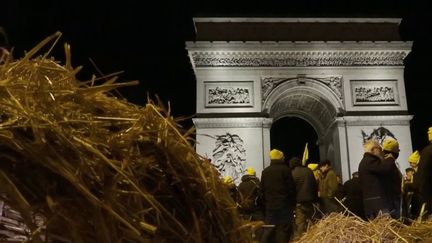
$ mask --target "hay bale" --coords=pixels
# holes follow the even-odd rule
[[[37,54],[52,41],[57,42],[61,35],[57,33],[43,41],[21,59],[15,60],[9,57],[0,67],[0,178],[0,187],[4,201],[20,213],[27,227],[27,237],[34,242],[43,242],[42,232],[44,227],[51,234],[57,234],[74,242],[246,242],[251,240],[248,230],[240,219],[233,202],[220,180],[219,175],[210,163],[195,153],[191,131],[182,131],[177,122],[163,106],[150,101],[144,108],[115,97],[108,92],[113,89],[136,82],[115,83],[116,78],[112,77],[101,85],[95,85],[95,79],[85,82],[78,81],[75,76],[79,69],[74,69],[71,64],[69,46],[65,45],[66,61],[64,66],[49,56],[49,51],[41,55]],[[43,228],[36,223],[35,214],[44,219]]]
[[[432,242],[432,221],[425,221],[420,223],[414,222],[409,222],[405,224],[400,221],[393,219],[387,215],[380,215],[376,218],[369,221],[365,221],[357,217],[355,217],[347,213],[333,213],[314,223],[301,238],[294,242],[323,243],[338,243],[383,242],[387,243],[394,242]]]

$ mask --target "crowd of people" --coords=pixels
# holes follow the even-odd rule
[[[246,220],[257,221],[263,220],[268,230],[263,230],[259,236],[260,242],[287,242],[300,238],[315,221],[331,213],[343,213],[364,220],[370,220],[382,214],[386,214],[390,217],[400,220],[408,224],[418,219],[423,219],[432,213],[432,127],[428,130],[429,145],[420,152],[416,151],[408,157],[410,167],[405,169],[405,175],[401,172],[397,162],[400,150],[398,141],[392,138],[386,138],[381,144],[375,140],[369,140],[364,143],[364,154],[359,164],[358,171],[354,172],[351,178],[342,184],[340,178],[331,167],[331,161],[325,159],[317,163],[311,163],[303,164],[301,158],[293,157],[287,161],[283,152],[277,149],[271,150],[269,154],[271,162],[262,172],[260,180],[257,176],[254,169],[249,166],[238,187],[228,178],[224,178],[234,200],[237,204],[240,215]]]

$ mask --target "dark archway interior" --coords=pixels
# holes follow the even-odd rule
[[[295,156],[302,158],[306,142],[308,143],[309,161],[316,163],[320,160],[319,153],[319,149],[316,143],[318,139],[317,133],[311,125],[303,119],[295,117],[285,117],[280,119],[273,123],[271,129],[270,133],[271,139],[271,149],[278,149],[284,152],[287,161]]]

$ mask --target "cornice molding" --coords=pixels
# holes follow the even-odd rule
[[[196,128],[253,128],[270,128],[273,120],[272,118],[192,118],[193,122]]]
[[[413,115],[389,115],[385,116],[350,116],[340,117],[336,118],[337,125],[340,127],[344,126],[346,124],[352,126],[376,125],[382,126],[383,125],[409,125],[410,121],[413,117]]]
[[[307,67],[360,66],[404,66],[403,61],[410,51],[400,50],[376,50],[372,51],[356,50],[346,50],[344,51],[190,51],[191,59],[195,67]]]
[[[192,19],[196,23],[391,23],[398,24],[401,22],[401,18],[278,18],[256,17],[196,17]]]

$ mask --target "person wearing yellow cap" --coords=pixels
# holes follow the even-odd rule
[[[420,158],[420,154],[418,150],[415,150],[408,158],[408,162],[411,167],[406,169],[407,173],[406,174],[407,178],[404,182],[404,188],[403,192],[404,198],[404,202],[405,216],[409,218],[414,219],[418,218],[420,212],[421,206],[421,201],[419,193],[418,182],[419,180],[417,170],[418,172],[418,166]],[[410,173],[413,175],[409,176],[409,174]]]
[[[386,160],[390,163],[392,167],[390,175],[383,179],[385,182],[387,190],[386,190],[388,198],[389,198],[391,207],[390,210],[390,214],[394,219],[399,219],[401,215],[402,192],[403,182],[403,176],[398,167],[396,160],[399,156],[400,149],[399,148],[399,142],[395,139],[391,137],[387,137],[382,143],[382,147],[384,154],[384,160]]]
[[[226,186],[231,197],[234,201],[236,204],[238,201],[239,196],[238,194],[238,190],[236,184],[234,182],[232,177],[230,176],[224,176],[223,178],[223,182]]]
[[[294,216],[293,211],[294,211],[296,194],[294,182],[291,173],[290,169],[285,161],[285,157],[283,152],[277,149],[270,150],[269,156],[271,161],[270,165],[263,170],[261,177],[261,187],[263,192],[263,196],[265,208],[265,223],[271,225],[275,225],[274,230],[274,242],[289,242],[292,234]]]
[[[294,182],[296,190],[295,224],[294,233],[294,240],[299,239],[303,233],[307,231],[308,226],[312,223],[315,211],[315,206],[318,202],[318,185],[313,173],[309,168],[303,166],[301,158],[294,157],[289,160],[289,166],[292,170],[291,172]]]
[[[319,164],[317,163],[310,163],[306,166],[310,169],[311,169],[314,175],[315,180],[319,183],[321,177],[320,172],[318,169],[319,168]]]
[[[391,177],[394,167],[394,163],[384,159],[384,153],[380,144],[375,140],[371,139],[364,143],[364,152],[363,157],[359,164],[358,170],[359,174],[361,189],[363,193],[363,202],[365,215],[368,219],[372,219],[376,217],[381,213],[385,214],[389,214],[393,206],[387,192],[388,190],[385,178]]]
[[[420,158],[420,154],[418,150],[417,150],[411,154],[408,158],[408,161],[412,169],[414,169],[414,171],[417,171],[418,167],[418,165]]]
[[[431,214],[432,210],[432,127],[429,127],[427,132],[428,136],[429,144],[421,150],[418,168],[417,174],[419,192],[422,203],[425,203],[426,209],[427,214]]]
[[[263,204],[262,203],[262,193],[260,185],[260,179],[256,176],[256,172],[253,167],[248,167],[245,172],[245,174],[241,177],[241,181],[238,187],[239,195],[239,212],[244,219],[252,221],[263,220],[263,216],[264,214],[262,208]]]

